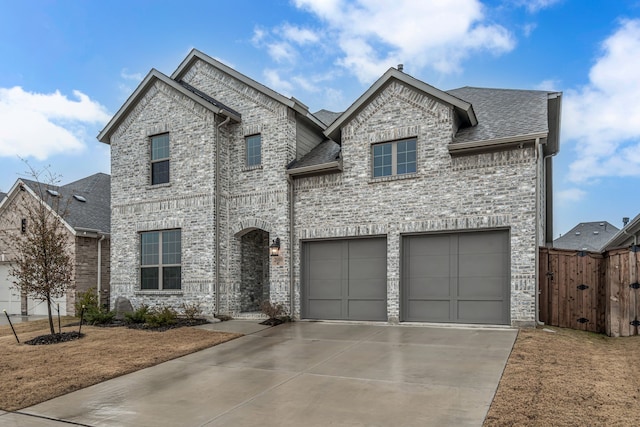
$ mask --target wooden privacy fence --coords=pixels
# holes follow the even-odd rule
[[[640,298],[640,286],[638,282],[638,267],[640,263],[640,252],[636,246],[631,248],[613,250],[603,254],[583,251],[558,250],[550,248],[540,248],[539,268],[540,272],[540,320],[549,325],[602,333],[612,336],[627,336],[639,334]]]

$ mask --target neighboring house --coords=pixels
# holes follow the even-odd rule
[[[4,200],[0,201],[0,230],[4,231],[0,239],[0,309],[6,309],[9,314],[24,315],[47,314],[46,303],[22,296],[12,287],[13,280],[10,274],[10,264],[15,254],[15,248],[11,245],[29,225],[23,213],[28,204],[43,201],[49,208],[53,207],[55,198],[66,212],[61,221],[67,231],[74,270],[74,281],[71,291],[65,296],[54,301],[60,305],[61,314],[73,315],[75,311],[74,304],[78,293],[85,292],[90,288],[101,289],[100,298],[102,303],[109,303],[110,257],[110,175],[99,173],[62,186],[48,185],[25,179],[18,179]]]
[[[551,157],[558,152],[561,92],[467,88],[443,92],[392,67],[342,114],[322,110],[313,115],[301,101],[281,95],[199,51],[193,49],[170,77],[153,69],[97,137],[112,148],[112,220],[111,299],[123,295],[137,305],[200,303],[206,314],[225,313],[237,317],[253,317],[263,300],[280,303],[296,318],[323,319],[532,325],[536,319],[538,246],[552,244]]]
[[[586,251],[599,252],[603,247],[619,230],[619,229],[606,221],[599,221],[595,222],[584,222],[577,225],[568,232],[553,241],[553,247],[557,249],[562,249]]]
[[[628,217],[624,219],[624,227],[616,233],[601,249],[603,251],[607,251],[620,248],[634,247],[634,252],[640,249],[638,246],[640,239],[640,214],[628,222]]]

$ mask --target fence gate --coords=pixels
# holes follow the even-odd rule
[[[540,320],[549,325],[601,333],[605,332],[605,297],[603,258],[601,254],[582,251],[575,251],[557,250],[549,248],[541,248],[539,261],[540,273]]]
[[[607,262],[607,296],[606,319],[606,333],[610,336],[623,336],[638,335],[640,327],[640,289],[639,278],[640,246],[634,246],[629,249],[622,249],[609,252]]]

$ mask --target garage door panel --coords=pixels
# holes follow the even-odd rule
[[[356,320],[387,320],[386,307],[387,294],[386,285],[386,238],[364,238],[331,241],[307,242],[303,244],[304,257],[303,274],[302,316],[309,318]]]
[[[384,283],[380,283],[380,281],[372,281],[367,279],[359,280],[350,279],[348,289],[348,297],[351,298],[376,299],[386,299],[386,288]]]
[[[462,313],[460,317],[460,321],[466,323],[480,323],[497,324],[502,323],[503,301],[458,301],[458,313]]]
[[[409,319],[421,319],[418,321],[437,322],[448,322],[450,318],[450,304],[449,300],[437,301],[439,300],[411,300],[408,305],[408,315]]]
[[[472,233],[459,233],[459,254],[490,252],[488,253],[508,253],[509,251],[508,239],[504,238],[505,231],[490,231],[486,232]]]
[[[382,321],[387,320],[386,313],[386,305],[385,301],[375,300],[374,301],[368,300],[349,300],[348,304],[349,318],[351,320],[380,320]]]
[[[340,280],[310,280],[310,286],[309,297],[314,298],[318,298],[322,299],[331,298],[340,299],[342,294],[341,285]]]
[[[458,283],[458,290],[457,294],[459,298],[502,298],[504,294],[504,287],[505,281],[503,277],[494,277],[476,278],[470,277],[468,278],[459,278]]]
[[[422,257],[430,255],[437,256],[441,256],[443,253],[447,255],[450,251],[450,245],[451,245],[449,237],[445,235],[434,235],[430,237],[428,242],[418,239],[412,239],[409,243],[409,251],[412,256],[418,256]]]
[[[409,298],[414,299],[445,298],[449,298],[450,293],[449,286],[449,276],[445,277],[429,278],[421,280],[417,279],[411,281],[411,285],[408,291],[409,293]]]
[[[386,260],[383,258],[356,259],[350,258],[349,263],[349,279],[363,279],[378,280],[386,275]]]
[[[308,311],[308,318],[320,319],[337,320],[341,319],[342,313],[342,300],[326,300],[316,299],[309,302]]]
[[[403,237],[402,289],[402,319],[411,321],[509,324],[509,277],[510,264],[509,233],[505,230],[498,231],[449,233],[434,235],[417,235]]]
[[[410,273],[409,273],[412,278],[427,277],[448,277],[450,273],[449,259],[449,255],[430,255],[422,257],[413,255],[413,254],[409,257],[409,261],[412,266]]]
[[[508,263],[504,254],[481,253],[479,254],[467,254],[459,256],[458,271],[461,276],[497,276],[504,275]]]
[[[341,242],[337,241],[320,241],[315,243],[313,246],[308,249],[312,257],[317,258],[337,259],[341,257],[340,253],[341,251]]]

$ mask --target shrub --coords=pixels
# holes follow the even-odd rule
[[[151,328],[155,328],[173,325],[173,324],[177,323],[177,319],[178,315],[177,311],[171,307],[167,306],[163,306],[160,308],[155,308],[148,311],[145,317],[145,324]]]
[[[84,305],[85,314],[93,308],[98,309],[98,298],[96,292],[96,288],[92,287],[83,293],[78,293],[78,297],[75,303],[75,311],[77,316],[79,316]]]
[[[199,302],[195,302],[193,303],[183,303],[181,307],[184,313],[184,315],[188,320],[192,321],[198,318],[202,317],[202,309]]]
[[[272,304],[270,301],[266,300],[260,304],[261,311],[271,319],[282,317],[285,313],[284,307],[280,304]]]
[[[125,322],[132,324],[142,324],[146,322],[146,318],[150,311],[148,306],[143,303],[140,307],[131,313],[125,313]]]
[[[102,325],[111,323],[115,317],[115,312],[110,311],[105,308],[98,306],[98,299],[95,288],[89,288],[86,292],[78,294],[78,299],[75,304],[76,311],[76,315],[80,316],[84,307],[83,319],[86,324],[93,325]]]

